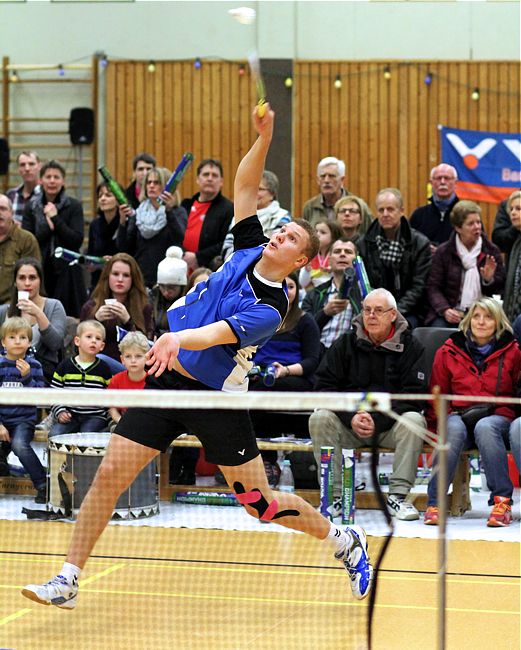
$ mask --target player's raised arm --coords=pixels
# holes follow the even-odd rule
[[[234,203],[235,213],[234,220],[235,224],[257,212],[257,201],[258,189],[265,166],[265,161],[273,135],[274,113],[268,103],[267,110],[262,118],[258,116],[256,105],[253,115],[253,125],[258,134],[258,138],[239,164],[234,181]]]

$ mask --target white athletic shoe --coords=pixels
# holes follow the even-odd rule
[[[367,550],[367,542],[365,532],[360,526],[352,525],[354,526],[347,526],[345,530],[353,540],[351,544],[347,544],[344,551],[339,553],[335,553],[335,558],[342,561],[349,575],[352,592],[355,598],[360,599],[364,599],[370,592],[372,586],[373,568],[370,562]]]
[[[396,517],[397,519],[409,521],[419,519],[419,513],[415,506],[411,502],[407,501],[404,495],[392,494],[388,496],[387,505],[389,511],[391,515]]]
[[[78,590],[77,580],[75,580],[71,584],[63,575],[58,575],[44,585],[27,585],[22,590],[22,595],[40,604],[51,605],[66,609],[73,609],[76,605]]]

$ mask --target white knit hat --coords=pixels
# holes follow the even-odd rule
[[[187,263],[182,259],[183,255],[183,252],[181,248],[177,246],[172,246],[167,249],[165,258],[158,264],[157,271],[157,283],[160,284],[183,285],[187,285]]]

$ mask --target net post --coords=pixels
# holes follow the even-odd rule
[[[439,439],[437,471],[437,483],[439,518],[438,553],[438,618],[437,623],[438,633],[437,637],[438,641],[437,646],[438,650],[445,650],[446,644],[446,581],[447,547],[446,529],[447,521],[447,405],[446,397],[441,395],[439,386],[435,386],[432,391],[435,411],[437,416],[437,430]]]

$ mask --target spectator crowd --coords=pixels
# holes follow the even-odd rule
[[[303,269],[287,278],[290,309],[280,331],[251,358],[257,373],[250,383],[252,389],[423,392],[430,390],[423,346],[412,334],[419,327],[448,328],[447,339],[434,359],[433,378],[450,393],[513,397],[521,394],[521,191],[517,190],[499,205],[490,239],[485,231],[479,204],[458,198],[457,170],[443,162],[432,169],[429,180],[433,192],[426,204],[407,211],[399,188],[383,187],[374,197],[360,197],[346,187],[346,164],[330,155],[317,164],[318,193],[303,204],[300,216],[315,228],[320,251]],[[97,213],[86,225],[82,204],[67,192],[65,167],[57,160],[41,161],[36,151],[23,151],[16,157],[21,183],[0,196],[0,317],[3,351],[0,364],[2,386],[37,387],[143,388],[147,346],[168,329],[167,309],[200,282],[205,282],[233,252],[233,202],[222,194],[224,171],[218,158],[204,158],[195,169],[197,192],[187,199],[164,189],[171,172],[146,151],[132,159],[132,177],[124,192],[128,202],[121,206],[105,181],[97,185]],[[437,430],[435,413],[421,402],[401,402],[394,407],[403,416],[399,424],[376,413],[339,413],[317,410],[308,422],[318,462],[322,445],[361,447],[374,435],[381,435],[382,445],[396,449],[388,505],[392,514],[404,520],[418,519],[418,512],[408,499],[422,442],[407,426],[407,422]],[[451,457],[450,474],[464,445],[479,445],[491,491],[489,526],[509,525],[512,491],[503,460],[510,449],[520,470],[521,410],[512,407],[489,411],[470,430],[463,420],[464,403],[454,403],[449,409],[449,434],[456,450]],[[33,480],[40,502],[45,502],[44,472],[30,445],[36,422],[35,409],[0,410],[0,476],[9,473],[7,456],[15,452]],[[107,430],[122,417],[118,409],[67,407],[57,401],[49,416],[50,436],[68,432]],[[279,179],[266,169],[257,192],[257,214],[266,237],[274,237],[293,217],[279,202]],[[254,425],[265,435],[278,431],[276,419],[260,412],[252,414]],[[425,523],[437,524],[436,487],[429,487],[429,508]],[[97,257],[98,262],[77,263],[80,254]],[[334,488],[337,503],[341,494],[338,479]]]

